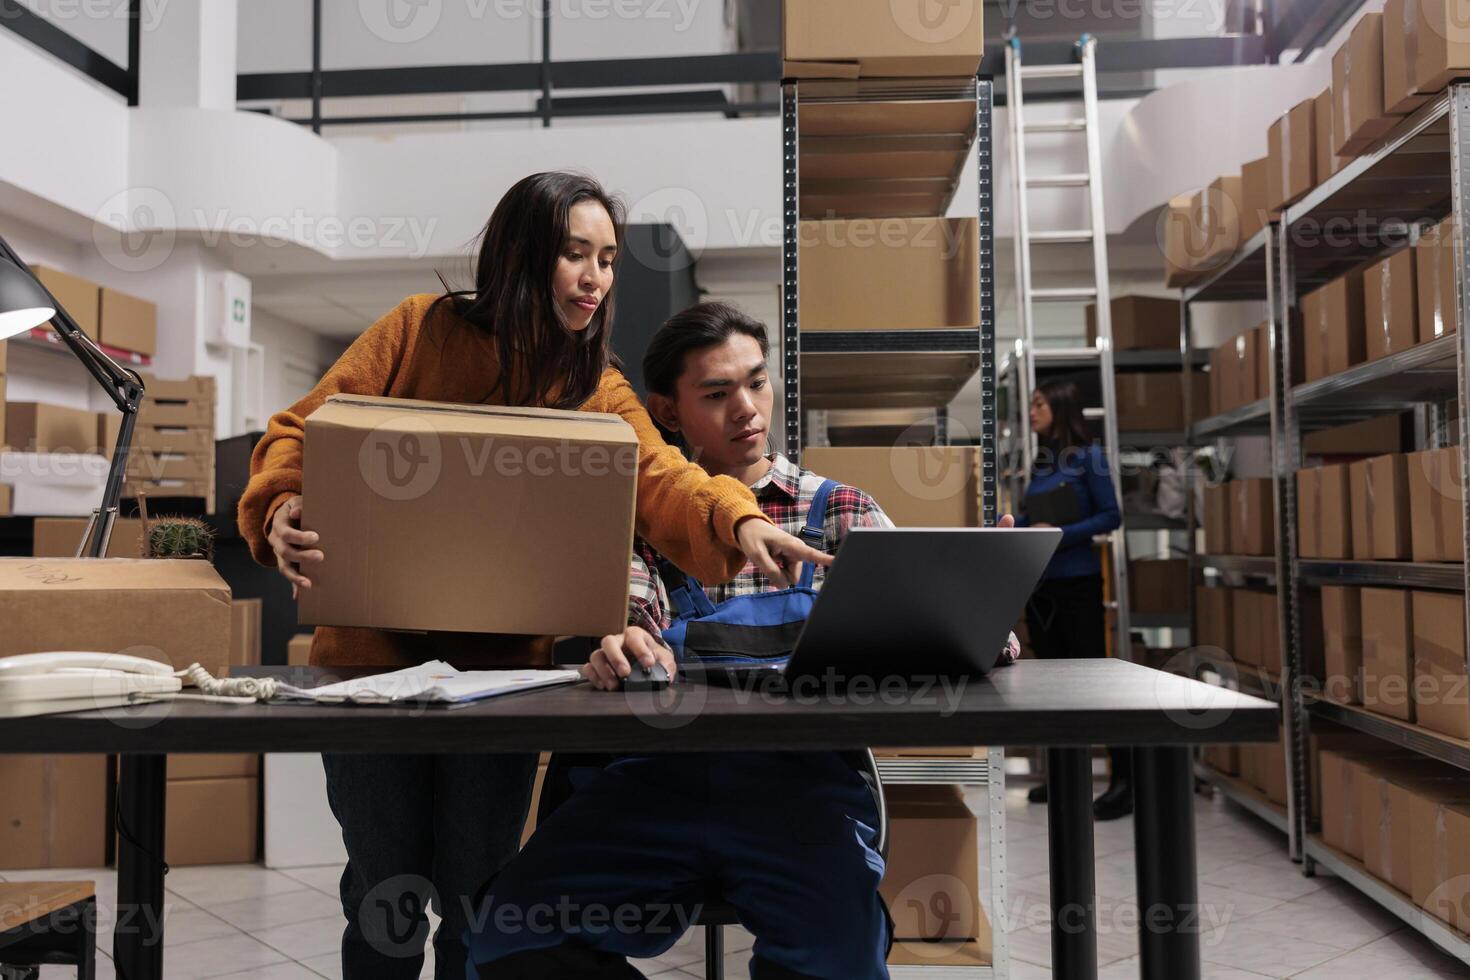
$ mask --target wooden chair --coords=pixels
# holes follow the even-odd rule
[[[41,965],[67,965],[76,967],[78,980],[94,980],[96,948],[96,911],[94,882],[89,881],[30,881],[26,882],[0,882],[0,977],[28,978],[36,976]]]

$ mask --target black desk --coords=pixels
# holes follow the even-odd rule
[[[166,752],[331,752],[660,751],[964,745],[1048,747],[1054,969],[1057,976],[1077,980],[1096,977],[1095,899],[1089,750],[1092,743],[1134,747],[1137,867],[1142,973],[1145,980],[1198,980],[1200,971],[1190,745],[1276,740],[1277,705],[1117,660],[1027,661],[957,686],[837,693],[814,688],[786,697],[684,684],[667,697],[654,694],[609,695],[580,685],[449,709],[222,705],[182,701],[133,708],[0,721],[0,753],[123,753],[118,812],[134,837],[119,844],[119,909],[136,908],[135,921],[162,923],[163,875],[153,855],[162,853]],[[162,974],[162,936],[117,932],[113,944],[120,978],[153,980]],[[259,668],[248,672],[304,681],[324,674],[304,668]]]

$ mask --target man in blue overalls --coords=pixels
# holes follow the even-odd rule
[[[711,888],[733,907],[755,938],[750,969],[753,978],[819,978],[846,980],[884,979],[892,926],[878,890],[885,866],[875,846],[879,816],[869,785],[839,752],[668,753],[623,757],[603,770],[591,771],[494,882],[467,938],[471,977],[640,977],[625,957],[656,957],[673,946]],[[799,469],[781,454],[764,452],[774,402],[767,372],[768,345],[764,326],[730,306],[701,304],[673,317],[652,340],[643,362],[651,415],[711,473],[741,480],[776,524],[832,554],[851,527],[892,527],[878,505],[863,492]],[[724,619],[761,625],[768,639],[807,613],[826,570],[807,563],[795,587],[777,591],[752,564],[724,586],[707,588],[677,572],[642,544],[634,555],[628,629],[604,639],[583,672],[595,687],[615,691],[635,666],[661,663],[674,675],[677,658],[666,641],[687,654]],[[754,637],[752,655],[773,649],[746,625],[741,635]],[[1003,661],[1015,658],[1015,638]]]

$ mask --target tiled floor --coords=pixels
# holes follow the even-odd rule
[[[1222,799],[1198,798],[1197,821],[1206,980],[1252,980],[1294,977],[1315,980],[1413,980],[1417,978],[1470,977],[1470,970],[1445,956],[1390,915],[1326,873],[1307,879],[1286,858],[1282,836]],[[335,868],[313,868],[281,872],[248,866],[175,869],[168,877],[166,976],[180,980],[226,977],[242,980],[313,980],[340,977],[336,947],[340,931]],[[1026,804],[1023,786],[1013,786],[1008,793],[1009,876],[1006,917],[1014,980],[1049,978],[1048,874],[1046,868],[1046,808]],[[1128,820],[1097,826],[1098,943],[1103,979],[1138,977],[1132,823]],[[103,908],[99,976],[111,980],[110,941],[115,875],[111,870],[0,872],[4,879],[83,877],[95,879]],[[695,930],[664,956],[637,964],[648,976],[676,980],[703,976],[703,937]],[[726,976],[744,979],[751,940],[742,929],[727,930]],[[67,969],[47,968],[42,980],[69,976]],[[975,810],[985,813],[979,790],[970,798]],[[432,961],[422,975],[432,977]]]

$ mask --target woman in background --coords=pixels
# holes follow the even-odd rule
[[[1078,387],[1069,381],[1043,384],[1034,394],[1030,407],[1030,425],[1038,440],[1038,452],[1017,526],[1059,527],[1064,537],[1027,606],[1026,619],[1032,647],[1042,659],[1106,657],[1103,585],[1100,562],[1092,540],[1121,526],[1120,510],[1104,452],[1086,433]],[[1110,749],[1111,779],[1109,788],[1093,803],[1096,820],[1111,820],[1132,813],[1131,756],[1126,749]],[[1043,783],[1028,794],[1032,802],[1046,802],[1046,787]]]

